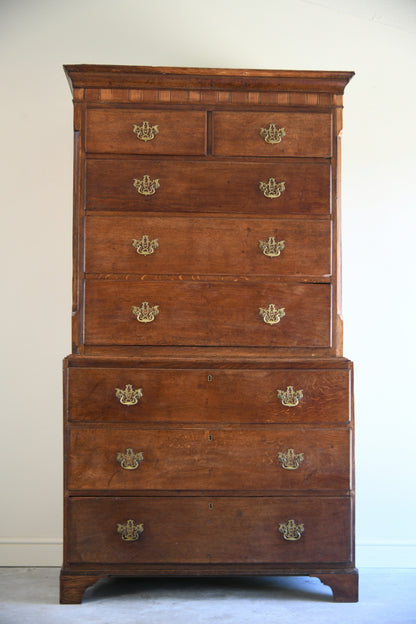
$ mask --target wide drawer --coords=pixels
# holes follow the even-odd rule
[[[85,345],[197,345],[242,346],[331,347],[331,284],[267,283],[255,283],[245,284],[235,283],[151,282],[88,280],[85,285]]]
[[[332,157],[332,116],[327,113],[300,113],[272,112],[268,111],[259,113],[253,112],[213,112],[213,153],[220,156],[268,156],[272,157],[287,156],[320,157]]]
[[[329,214],[331,210],[331,169],[329,163],[253,162],[177,161],[157,159],[118,159],[88,159],[86,163],[86,210],[123,210],[167,212],[171,211],[252,213],[272,215],[289,214],[312,215]],[[273,179],[281,187],[273,192],[279,196],[272,198],[266,196],[260,188],[260,183],[268,184]],[[273,181],[270,187],[273,191]]]
[[[74,497],[68,501],[68,522],[69,530],[68,563],[100,564],[125,563],[308,563],[348,563],[352,557],[351,532],[351,500],[345,497],[180,497],[84,498]]]
[[[193,369],[74,367],[70,366],[67,371],[66,394],[66,410],[68,419],[75,422],[89,422],[180,423],[230,423],[287,423],[292,424],[345,423],[351,420],[351,371],[347,369],[334,370],[328,369],[314,370],[270,369],[259,370],[245,369]],[[132,396],[125,389],[131,385]]]
[[[91,108],[86,110],[86,152],[129,154],[141,154],[204,155],[206,151],[206,111],[171,111],[130,109],[104,110]]]
[[[131,216],[110,217],[94,215],[86,217],[85,234],[85,269],[87,273],[187,274],[193,273],[231,275],[329,276],[331,272],[331,240],[332,222],[324,220],[296,220],[215,218],[191,216],[187,217]]]
[[[74,490],[285,490],[348,490],[350,486],[350,430],[321,429],[317,430],[263,431],[249,429],[237,430],[211,430],[184,428],[179,429],[126,429],[76,428],[69,431],[69,447],[68,488]]]

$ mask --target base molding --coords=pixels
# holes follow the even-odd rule
[[[145,572],[134,569],[125,572],[106,569],[82,571],[78,571],[62,569],[60,576],[60,604],[78,604],[82,602],[84,592],[98,581],[108,576],[126,577],[171,576],[222,576],[225,572],[227,576],[259,575],[266,576],[309,576],[318,578],[321,582],[331,588],[335,602],[358,602],[358,570],[354,568],[346,570],[306,570],[302,568],[290,570],[260,566],[254,567],[244,570],[236,566],[230,565],[225,567],[217,568],[213,566],[186,566],[172,570],[163,570],[149,567]]]

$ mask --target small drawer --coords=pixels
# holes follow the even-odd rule
[[[253,112],[214,112],[213,119],[213,152],[219,156],[261,156],[278,157],[291,156],[328,158],[332,156],[332,116],[327,113],[293,113],[268,111],[259,113]]]
[[[170,111],[131,109],[116,110],[87,108],[86,119],[86,151],[91,153],[140,154],[204,155],[206,151],[206,113],[202,111]]]
[[[103,211],[172,212],[227,212],[272,215],[298,214],[303,216],[328,215],[331,211],[331,168],[329,163],[315,162],[305,163],[281,162],[238,162],[192,161],[180,162],[171,160],[139,159],[92,159],[86,161],[86,209]]]
[[[350,430],[319,429],[304,431],[263,431],[247,429],[239,430],[209,430],[189,428],[173,429],[131,429],[72,428],[69,433],[69,450],[68,489],[73,490],[167,490],[272,490],[350,490]]]
[[[90,215],[86,217],[85,240],[85,272],[90,273],[123,273],[152,275],[185,274],[253,275],[276,276],[331,276],[331,239],[332,223],[328,220],[288,220],[217,218],[190,216],[191,217],[129,216],[111,217]]]
[[[271,563],[279,564],[300,563],[309,564],[351,563],[352,559],[351,526],[351,500],[346,497],[199,497],[168,497],[162,497],[70,498],[68,504],[68,534],[69,538],[68,562],[76,564],[209,563]]]
[[[330,158],[332,154],[332,116],[327,113],[289,113],[268,111],[263,113],[237,112],[214,112],[214,153],[218,156],[268,156],[276,158],[282,156],[294,156]]]
[[[327,348],[331,347],[331,284],[277,283],[258,282],[252,283],[217,282],[131,281],[87,280],[85,286],[85,345],[120,345],[257,346]]]
[[[293,425],[306,424],[344,424],[350,421],[352,412],[351,391],[351,373],[350,369],[269,369],[175,368],[86,367],[68,366],[66,381],[66,416],[72,422],[155,423],[222,423],[225,416],[228,423],[284,423]]]

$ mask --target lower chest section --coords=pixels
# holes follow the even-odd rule
[[[338,566],[352,561],[352,385],[350,364],[344,360],[333,366],[307,361],[254,366],[243,363],[197,362],[193,364],[160,362],[135,366],[131,360],[109,361],[97,358],[76,365],[76,358],[68,365],[65,377],[66,513],[68,532],[66,559],[68,565],[169,564],[312,564],[320,561]]]

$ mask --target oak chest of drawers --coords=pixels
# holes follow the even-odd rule
[[[65,536],[60,601],[80,603],[85,589],[103,576],[228,575],[314,575],[332,588],[335,600],[357,601],[358,576],[354,564],[353,414],[352,363],[342,356],[342,324],[340,313],[339,141],[342,125],[342,94],[352,72],[247,71],[81,65],[64,67],[74,95],[75,158],[74,197],[73,352],[64,361],[65,479]]]

